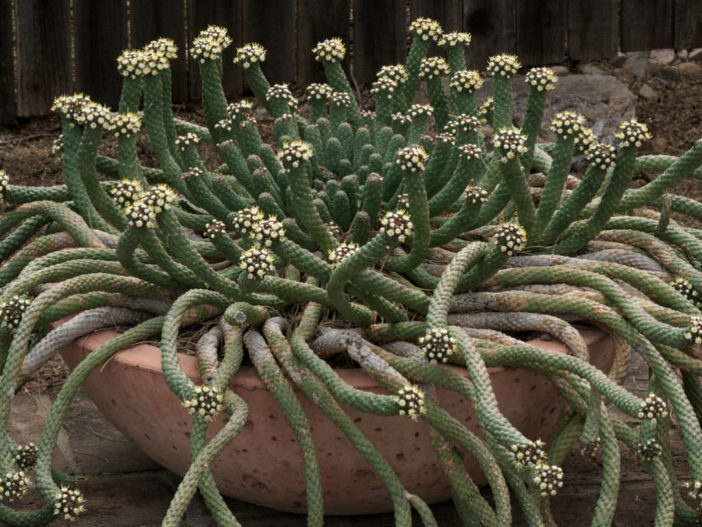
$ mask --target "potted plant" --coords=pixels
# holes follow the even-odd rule
[[[622,122],[616,148],[599,142],[578,113],[562,112],[550,124],[556,142],[537,145],[546,95],[558,78],[547,68],[534,68],[525,75],[530,88],[524,121],[514,127],[510,78],[521,68],[515,55],[492,56],[487,69],[494,78],[494,96],[478,108],[473,96],[483,79],[465,66],[466,33],[445,33],[434,20],[418,19],[409,27],[413,38],[406,64],[382,67],[372,88],[376,111],[362,110],[340,64],[346,50],[339,38],[320,42],[312,51],[324,68],[328,83],[308,86],[309,117],[296,112],[297,101],[286,84],[270,85],[259,67],[267,52],[256,43],[241,47],[235,57],[259,103],[275,118],[275,146],[263,142],[246,100],[227,105],[221,85],[223,49],[232,43],[224,29],[212,25],[195,40],[189,54],[200,66],[206,128],[172,118],[169,62],[178,51],[168,38],[122,53],[117,64],[125,80],[117,113],[79,94],[57,98],[53,107],[61,117],[65,187],[13,187],[3,171],[0,188],[4,200],[18,206],[1,219],[0,332],[3,372],[0,388],[0,424],[4,430],[17,383],[62,344],[87,331],[119,321],[134,327],[102,338],[76,366],[51,409],[40,445],[17,445],[7,433],[0,440],[0,519],[10,525],[44,524],[59,516],[73,521],[84,509],[84,498],[69,477],[51,468],[51,456],[61,418],[82,381],[119,351],[160,336],[160,369],[172,396],[189,414],[191,462],[163,521],[175,526],[198,488],[219,525],[239,524],[221,496],[210,468],[227,444],[255,421],[243,397],[229,385],[246,360],[277,404],[302,455],[305,487],[293,509],[306,509],[310,525],[322,525],[324,508],[322,480],[314,418],[327,418],[364,458],[388,490],[397,525],[410,525],[413,507],[426,525],[437,525],[423,495],[409,491],[378,448],[361,431],[360,419],[395,427],[399,416],[421,424],[464,524],[510,525],[510,498],[518,502],[531,526],[552,523],[547,500],[564,484],[560,464],[577,439],[602,452],[603,482],[592,525],[610,525],[614,514],[620,470],[619,443],[637,451],[658,489],[656,525],[697,521],[702,498],[700,351],[702,324],[697,300],[702,289],[700,230],[678,225],[670,213],[701,217],[702,204],[669,192],[683,178],[694,177],[702,159],[700,143],[680,157],[636,155],[649,133],[644,123]],[[551,377],[569,406],[548,442],[524,435],[510,409],[498,404],[491,367],[519,367]],[[695,501],[686,504],[668,460],[671,408],[684,440],[692,475],[686,491]],[[608,376],[590,362],[587,340],[575,328],[574,321],[585,321],[611,335],[615,356]],[[196,350],[199,379],[192,381],[177,353],[181,328],[215,319]],[[631,351],[643,354],[653,372],[643,400],[619,386]],[[8,504],[25,493],[31,472],[46,505],[38,511],[20,512]],[[467,451],[476,458],[494,495],[494,506],[483,499],[462,459]],[[556,353],[516,338],[515,331],[553,334],[569,348]],[[144,127],[160,168],[142,167],[136,154],[136,133]],[[352,383],[341,367],[351,359],[375,384]],[[644,170],[662,175],[638,190],[627,189],[633,173]],[[572,156],[584,152],[589,166],[580,180],[569,178]],[[215,149],[224,163],[207,167],[199,155],[198,141]],[[117,136],[117,159],[97,154],[105,133]],[[411,104],[420,81],[425,80],[431,106]],[[641,421],[638,429],[621,422],[610,410],[610,404]],[[456,418],[473,409],[480,436]],[[463,413],[447,412],[447,394],[460,401]],[[78,313],[74,319],[42,335],[46,325]],[[426,57],[433,42],[445,51],[446,57]],[[222,428],[206,440],[209,424],[217,417]]]

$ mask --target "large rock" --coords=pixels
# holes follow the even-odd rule
[[[611,142],[620,122],[634,117],[636,97],[624,84],[611,75],[595,75],[572,74],[560,78],[556,84],[556,89],[548,93],[545,114],[540,139],[544,141],[552,141],[556,138],[547,125],[557,112],[568,110],[577,111],[584,115],[594,132],[603,140]],[[512,78],[512,83],[515,100],[515,124],[520,124],[523,119],[529,87],[524,81],[524,76]],[[479,104],[487,97],[492,95],[492,79],[486,79],[484,86],[475,95]]]

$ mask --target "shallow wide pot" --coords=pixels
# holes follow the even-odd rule
[[[83,387],[99,409],[120,431],[155,461],[179,475],[185,474],[190,463],[189,442],[190,417],[176,396],[168,389],[161,371],[160,350],[153,346],[141,344],[117,354],[87,378]],[[224,495],[283,511],[304,512],[306,505],[301,453],[279,407],[252,367],[242,367],[229,386],[249,404],[249,419],[241,433],[231,442],[212,466],[217,485]],[[312,427],[321,465],[325,512],[329,514],[359,514],[392,511],[389,494],[370,466],[353,448],[346,438],[303,393],[297,392]],[[449,485],[434,455],[425,425],[400,416],[379,417],[344,408],[367,438],[371,440],[389,462],[407,489],[433,504],[450,498]],[[553,383],[537,373],[515,368],[491,368],[491,380],[502,414],[529,438],[549,438],[564,403]],[[479,432],[473,408],[456,392],[437,389],[440,405],[472,431]],[[607,372],[614,356],[614,342],[599,331],[587,330],[582,333],[590,349],[591,362]],[[62,350],[64,358],[72,369],[90,352],[118,334],[112,331],[103,331],[80,339]],[[341,369],[337,373],[349,384],[363,390],[381,393],[388,393],[360,369]],[[179,354],[182,369],[196,382],[200,382],[196,357]],[[465,465],[478,486],[487,483],[476,462],[471,456],[466,456]],[[565,348],[556,341],[533,340],[529,343],[545,349],[565,353]],[[220,415],[210,427],[209,438],[224,425],[225,415]],[[466,376],[465,368],[449,367],[456,372]]]

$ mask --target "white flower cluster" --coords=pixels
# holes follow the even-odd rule
[[[599,143],[592,143],[585,153],[585,156],[588,162],[592,163],[596,166],[603,170],[607,170],[609,167],[614,165],[616,158],[616,149],[610,145]]]
[[[399,209],[397,210],[387,212],[381,220],[381,224],[379,232],[387,236],[392,239],[395,239],[402,243],[413,233],[413,226],[409,214],[403,209]]]
[[[464,192],[463,196],[466,202],[470,205],[474,206],[479,205],[485,203],[488,199],[488,192],[484,189],[480,187],[468,186]]]
[[[170,60],[177,59],[178,49],[173,39],[163,37],[150,42],[143,47],[144,51],[160,54]]]
[[[403,172],[420,172],[424,170],[429,157],[423,147],[419,146],[411,146],[398,149],[395,159],[396,164],[399,165]]]
[[[621,123],[619,132],[614,135],[619,141],[619,145],[622,147],[636,146],[637,148],[641,147],[644,141],[651,139],[652,135],[650,133],[646,124],[633,120],[629,120]]]
[[[268,250],[254,246],[242,253],[239,262],[239,268],[246,272],[249,279],[262,279],[267,275],[275,272],[274,262],[273,258]]]
[[[333,267],[337,266],[345,260],[349,256],[353,254],[359,250],[359,245],[355,243],[341,243],[334,249],[329,251],[328,255],[328,259],[332,264]]]
[[[538,91],[549,91],[555,89],[555,85],[558,80],[558,77],[552,69],[547,67],[537,67],[529,69],[525,77],[525,82],[536,89]]]
[[[300,166],[301,162],[305,162],[310,160],[314,153],[312,146],[308,143],[301,141],[290,141],[292,142],[285,143],[277,155],[278,159],[283,165],[286,171],[289,171]]]
[[[699,293],[688,279],[678,276],[672,281],[668,283],[685,297],[699,309],[702,305],[702,299]]]
[[[247,69],[253,65],[265,61],[267,51],[264,47],[257,43],[249,43],[237,49],[235,56],[233,60],[234,64],[240,65],[242,68]]]
[[[63,134],[61,133],[52,143],[52,154],[58,161],[62,161],[63,155]],[[1,191],[0,193],[0,201],[2,198]]]
[[[0,477],[0,502],[5,501],[11,502],[22,497],[27,491],[31,480],[25,475],[24,471],[19,471],[7,472],[4,477]]]
[[[394,397],[399,409],[399,415],[408,415],[412,420],[416,420],[426,412],[425,393],[418,385],[406,385],[398,390]]]
[[[434,110],[432,106],[428,105],[418,104],[414,104],[408,108],[407,114],[412,118],[419,117],[425,117],[427,118],[432,116]]]
[[[235,122],[238,122],[246,118],[253,106],[251,102],[246,100],[242,100],[235,103],[230,103],[227,108],[228,115],[231,120]]]
[[[684,336],[687,340],[696,345],[702,344],[702,317],[694,315],[690,317],[690,326]]]
[[[584,116],[574,111],[567,110],[557,113],[551,122],[550,129],[559,136],[574,136],[580,132],[583,127],[585,127],[585,120]]]
[[[329,101],[332,106],[343,107],[347,108],[351,106],[351,98],[347,93],[338,91],[334,91],[331,96]]]
[[[154,49],[149,50],[145,49],[130,49],[122,52],[117,59],[117,67],[118,71],[122,76],[134,79],[151,75],[156,75],[160,72],[170,67],[169,61],[166,55]]]
[[[76,520],[78,516],[86,511],[84,504],[86,500],[80,490],[64,485],[62,485],[55,495],[53,515],[60,516],[65,520],[72,522]]]
[[[1,202],[3,198],[3,194],[6,192],[9,185],[9,181],[10,181],[9,175],[5,170],[1,169],[0,170],[0,200]]]
[[[450,72],[448,64],[444,58],[436,56],[422,59],[419,71],[419,79],[430,79],[442,76],[448,76]]]
[[[7,300],[0,303],[0,323],[2,323],[11,329],[16,329],[19,325],[24,314],[31,303],[31,299],[16,294]]]
[[[412,120],[410,116],[399,112],[391,115],[391,120],[394,125],[407,125],[411,124]]]
[[[219,26],[210,25],[207,29],[203,30],[194,41],[190,51],[191,57],[201,63],[204,63],[209,60],[214,60],[220,58],[223,51],[232,43],[232,39],[229,37],[227,29]]]
[[[154,211],[152,212],[156,215],[160,214],[162,211],[170,208],[177,198],[177,193],[169,186],[163,183],[159,183],[143,193],[140,200]]]
[[[464,32],[451,32],[447,33],[444,33],[438,42],[438,46],[445,48],[450,48],[458,46],[467,46],[471,43],[472,37],[470,33]]]
[[[254,224],[262,221],[265,217],[262,211],[256,206],[254,206],[249,208],[240,210],[233,214],[230,222],[232,226],[232,228],[242,234],[249,234]]]
[[[438,21],[428,18],[420,17],[411,22],[409,27],[409,31],[414,37],[419,38],[425,41],[430,40],[437,42],[439,41],[443,34],[442,27]]]
[[[63,95],[54,99],[51,110],[58,113],[76,124],[89,127],[94,129],[99,126],[106,130],[112,130],[114,127],[110,110],[105,106],[94,102],[85,94],[80,93],[71,95]]]
[[[276,84],[271,86],[267,92],[266,97],[267,101],[271,102],[276,101],[282,101],[287,102],[288,106],[292,108],[296,107],[298,102],[290,90],[288,84],[284,83]]]
[[[555,496],[558,490],[563,487],[563,471],[561,467],[554,465],[540,464],[535,467],[536,475],[534,476],[532,481],[536,484],[542,497]]]
[[[377,97],[386,97],[391,100],[395,92],[398,88],[398,83],[394,80],[390,78],[386,77],[382,77],[377,79],[372,85],[371,90],[371,94]]]
[[[377,73],[378,80],[383,79],[390,79],[394,81],[399,85],[407,81],[409,77],[404,65],[402,64],[396,64],[394,65],[385,65],[381,67]]]
[[[459,93],[463,92],[472,93],[481,88],[484,82],[478,71],[474,70],[459,70],[452,75],[449,81],[449,87]]]
[[[188,147],[194,146],[196,144],[200,142],[200,137],[193,133],[188,132],[186,134],[178,136],[175,140],[176,149],[180,152],[182,152]]]
[[[482,125],[488,124],[488,116],[492,114],[494,110],[494,100],[492,96],[486,98],[478,110],[478,117]]]
[[[654,439],[647,439],[649,440],[639,441],[636,447],[636,453],[639,458],[644,461],[652,461],[660,456],[662,452],[662,446]]]
[[[668,414],[667,406],[664,400],[653,393],[648,393],[639,410],[637,416],[640,419],[650,419],[666,417]]]
[[[199,385],[195,387],[193,397],[183,402],[184,405],[190,415],[196,415],[201,417],[208,421],[212,420],[217,414],[224,409],[223,402],[223,396],[215,386]]]
[[[434,136],[432,140],[433,144],[438,144],[455,145],[455,136],[451,133],[447,132],[443,132]]]
[[[514,444],[510,447],[514,457],[513,463],[517,469],[521,469],[525,467],[531,468],[544,463],[547,459],[547,455],[545,451],[545,443],[539,439],[531,442]]]
[[[341,62],[344,58],[346,51],[345,45],[340,38],[336,37],[334,38],[326,39],[316,44],[312,51],[316,60],[326,62]]]
[[[262,245],[269,248],[275,240],[278,240],[283,238],[285,234],[285,225],[274,216],[270,216],[266,219],[260,219],[251,226],[251,237],[258,246]]]
[[[109,193],[117,204],[121,205],[123,208],[141,199],[143,193],[143,189],[140,182],[136,180],[121,180],[116,185],[109,189]]]
[[[466,144],[459,147],[458,150],[459,160],[465,163],[469,162],[471,160],[476,160],[480,159],[481,153],[480,149],[477,145],[471,144]]]
[[[509,257],[521,251],[525,248],[527,241],[527,237],[526,232],[521,225],[513,223],[505,223],[496,230],[495,235],[495,240],[501,252],[506,253]]]
[[[493,76],[510,77],[517,73],[521,65],[521,64],[517,56],[512,54],[502,54],[489,57],[488,62],[487,69]]]
[[[151,207],[142,201],[140,200],[126,206],[124,213],[131,225],[138,228],[146,227],[147,228],[156,228],[156,213]]]
[[[307,96],[311,100],[327,101],[332,96],[333,90],[331,86],[325,83],[313,83],[308,85],[306,89]]]
[[[461,114],[454,119],[448,122],[446,126],[446,130],[455,135],[462,133],[473,132],[479,130],[481,125],[480,120],[476,117],[465,114]]]
[[[23,470],[27,470],[33,467],[37,461],[38,453],[38,447],[32,442],[22,445],[18,445],[15,453],[14,460],[18,467]]]
[[[591,128],[586,126],[581,126],[580,130],[575,134],[574,139],[574,144],[576,151],[582,154],[586,154],[591,145],[597,143],[597,137]]]
[[[129,113],[118,113],[112,116],[113,133],[118,137],[123,136],[132,136],[138,132],[142,125],[141,118],[135,113],[127,112]]]
[[[688,491],[688,496],[694,499],[697,503],[697,509],[702,511],[702,481],[698,480],[691,481],[685,482],[681,485]]]
[[[527,151],[526,142],[526,136],[523,135],[519,129],[512,127],[508,128],[502,128],[498,133],[493,136],[493,146],[501,151],[501,162],[505,163],[516,158]]]
[[[226,226],[222,221],[214,220],[206,224],[203,236],[210,239],[213,239],[219,236],[226,234]]]
[[[456,341],[454,337],[450,335],[447,327],[433,327],[423,336],[419,338],[418,342],[424,357],[431,363],[446,363],[449,359],[456,351]]]

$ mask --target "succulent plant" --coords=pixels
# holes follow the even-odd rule
[[[58,97],[53,105],[63,124],[60,146],[66,185],[46,188],[14,185],[8,172],[0,171],[0,198],[13,208],[0,219],[0,427],[6,431],[14,391],[25,370],[48,358],[69,329],[60,325],[29,350],[46,324],[83,311],[110,325],[119,306],[148,311],[153,315],[92,352],[70,376],[51,411],[39,448],[19,447],[5,431],[0,438],[0,487],[6,498],[18,498],[29,483],[23,471],[31,469],[45,508],[19,512],[2,503],[0,518],[7,525],[39,525],[59,516],[72,520],[85,509],[83,496],[69,477],[51,468],[52,452],[66,408],[86,376],[116,352],[139,341],[160,335],[163,369],[168,386],[193,415],[193,438],[203,436],[209,420],[222,411],[229,420],[215,443],[193,445],[193,462],[168,510],[164,524],[176,526],[198,487],[220,525],[239,525],[220,497],[208,468],[220,451],[244,426],[246,403],[227,388],[246,353],[295,426],[304,459],[309,525],[322,525],[323,511],[318,459],[309,426],[291,385],[297,385],[330,416],[338,416],[340,403],[377,415],[405,415],[430,426],[463,524],[510,525],[510,490],[532,525],[551,524],[548,500],[568,480],[559,465],[579,438],[602,451],[603,483],[592,525],[612,524],[620,475],[620,442],[638,454],[658,490],[656,526],[699,519],[702,474],[701,353],[702,230],[676,223],[671,212],[702,220],[702,204],[671,192],[682,179],[700,177],[702,141],[680,157],[639,155],[638,150],[651,136],[643,122],[622,122],[616,148],[599,142],[578,113],[562,112],[550,124],[556,142],[537,143],[547,95],[558,79],[547,67],[526,72],[529,94],[523,121],[515,121],[511,79],[522,67],[515,55],[492,56],[486,69],[494,78],[493,96],[479,106],[473,96],[484,82],[478,71],[467,71],[464,54],[470,35],[444,32],[436,21],[418,18],[410,27],[412,42],[406,63],[382,67],[372,88],[375,112],[358,102],[341,65],[346,49],[340,38],[322,41],[311,50],[324,69],[328,83],[308,87],[309,118],[287,84],[270,85],[260,67],[268,52],[255,42],[239,48],[234,56],[259,104],[274,117],[275,144],[264,143],[250,101],[227,102],[222,89],[222,51],[232,43],[225,29],[213,26],[198,35],[189,53],[201,71],[205,127],[174,119],[170,104],[170,62],[178,53],[167,38],[122,54],[116,63],[124,84],[116,113],[81,94]],[[529,368],[556,380],[571,409],[548,443],[527,438],[500,413],[487,369],[491,365]],[[387,387],[387,395],[361,391],[346,385],[319,354],[323,326],[325,343],[344,343],[350,328],[375,359],[359,364]],[[397,526],[411,525],[411,508],[416,506],[425,525],[437,524],[421,497],[409,495],[385,461],[349,420],[340,420],[341,429],[389,485]],[[197,385],[182,372],[176,354],[179,329],[218,316],[227,334],[222,357],[216,355],[219,339],[199,353],[205,384]],[[571,324],[576,319],[599,327],[614,337],[618,348],[609,376],[588,363],[585,343]],[[684,501],[669,462],[669,412],[676,416],[689,461],[691,505]],[[438,405],[432,386],[454,390],[474,406],[483,437],[476,437]],[[646,400],[620,387],[631,351],[643,354],[654,373]],[[512,338],[508,331],[555,330],[573,355],[544,351]],[[485,470],[494,496],[494,507],[477,494],[454,449],[474,454]],[[143,126],[160,168],[143,167],[137,156],[137,134]],[[222,158],[218,168],[205,166],[197,144],[209,144]],[[628,188],[633,175],[643,170],[661,175],[640,189]],[[571,176],[572,157],[584,152],[589,166],[579,180]],[[104,134],[117,137],[117,158],[98,153]],[[421,80],[427,84],[430,105],[412,103]],[[640,427],[625,423],[611,411],[611,405],[640,422]],[[453,374],[442,363],[464,364],[468,376]],[[426,57],[433,41],[448,57]],[[401,341],[411,353],[394,353],[393,341]]]

